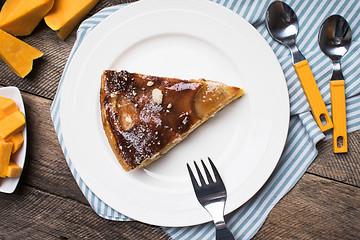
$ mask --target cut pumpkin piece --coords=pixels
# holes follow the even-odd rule
[[[22,78],[24,78],[32,69],[33,64],[33,60],[40,57],[44,54],[35,48],[20,40],[8,33],[0,29],[0,57],[16,74]]]
[[[18,110],[16,103],[11,99],[10,98],[0,97],[0,120],[4,118],[14,112]]]
[[[22,131],[25,127],[25,118],[24,114],[21,111],[17,111],[13,113],[1,120],[0,121],[0,137],[3,139],[8,140],[9,137]]]
[[[13,178],[17,178],[21,176],[22,168],[15,163],[11,161],[10,161],[7,169],[7,173],[6,176],[9,177]]]
[[[97,4],[99,0],[56,0],[52,8],[48,14],[44,18],[47,25],[53,30],[55,30],[60,39],[64,40],[73,30],[80,21],[83,20],[93,7]]]
[[[24,141],[24,138],[21,132],[19,132],[9,137],[7,141],[13,143],[12,153],[18,152],[17,151],[22,145]]]
[[[242,95],[244,91],[237,87],[228,86],[222,83],[203,79],[195,80],[185,80],[145,75],[123,71],[105,70],[102,76],[100,92],[100,102],[103,127],[111,148],[124,170],[128,171],[147,166],[164,154],[181,141],[191,132],[228,104]]]
[[[0,15],[0,29],[1,29],[16,36],[26,36],[32,33],[33,31],[43,18],[53,6],[54,0],[7,0],[4,4],[1,10]]]
[[[9,163],[11,155],[11,151],[13,146],[13,143],[11,142],[6,142],[1,139],[0,140],[0,177],[5,178],[7,174],[7,170]]]

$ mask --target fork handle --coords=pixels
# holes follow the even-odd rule
[[[234,240],[234,237],[230,230],[226,227],[224,228],[217,228],[216,231],[216,240]]]

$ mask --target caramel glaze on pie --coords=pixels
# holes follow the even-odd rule
[[[244,93],[241,89],[234,87],[229,87],[221,83],[201,79],[192,81],[169,78],[151,76],[121,71],[105,70],[102,77],[100,96],[102,120],[104,129],[111,147],[122,166],[127,171],[146,166],[161,156],[185,137],[195,128],[235,98],[239,97]]]

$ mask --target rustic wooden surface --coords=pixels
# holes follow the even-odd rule
[[[100,217],[93,211],[81,192],[71,174],[60,148],[50,117],[50,107],[67,58],[75,39],[75,31],[64,41],[59,40],[56,35],[42,22],[31,36],[21,39],[45,52],[45,56],[35,62],[33,71],[23,80],[18,77],[0,60],[0,86],[16,86],[21,89],[24,100],[27,116],[28,132],[28,149],[25,167],[19,185],[13,194],[0,193],[0,239],[138,239],[166,239],[170,238],[165,233],[157,228],[138,222],[118,222],[106,220]],[[360,131],[349,134],[349,154],[332,154],[332,141],[323,141],[318,144],[319,155],[296,185],[273,209],[254,239],[359,239],[360,224]],[[107,1],[102,0],[89,15],[107,6],[124,2],[120,0]],[[5,0],[0,0],[1,7]]]

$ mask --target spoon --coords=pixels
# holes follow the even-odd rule
[[[332,110],[332,117],[334,126],[333,133],[333,149],[335,153],[340,153],[347,152],[347,136],[346,115],[345,92],[344,78],[342,72],[340,62],[341,59],[346,53],[350,47],[351,43],[351,30],[349,25],[345,19],[338,15],[332,15],[326,19],[320,27],[318,39],[319,45],[321,49],[333,62],[333,71],[330,83],[331,104]]]
[[[275,40],[289,48],[291,52],[294,66],[302,87],[309,103],[313,116],[319,127],[323,132],[332,128],[333,126],[331,119],[310,68],[308,62],[301,53],[296,45],[295,40],[298,32],[299,26],[296,14],[288,5],[280,1],[275,1],[270,4],[266,12],[266,26],[269,33]]]

